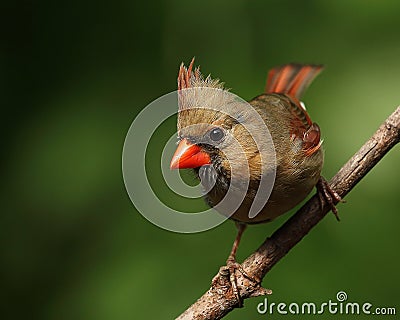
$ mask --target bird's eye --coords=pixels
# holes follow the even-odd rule
[[[223,130],[220,128],[215,128],[211,130],[209,135],[211,140],[217,142],[223,139],[225,135]]]

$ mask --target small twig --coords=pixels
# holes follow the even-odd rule
[[[262,245],[241,264],[248,275],[262,279],[280,259],[304,237],[329,211],[330,207],[325,205],[321,208],[319,197],[315,195],[305,204],[281,227],[270,237],[266,239]],[[343,198],[378,162],[390,149],[400,141],[400,107],[398,107],[386,120],[375,133],[361,148],[340,170],[332,179],[328,185]],[[221,272],[214,277],[211,288],[181,315],[176,319],[183,320],[220,319],[237,306],[237,300],[229,285],[229,281],[224,281],[225,274]],[[267,294],[267,290],[253,283],[238,272],[237,277],[237,285],[242,299]]]

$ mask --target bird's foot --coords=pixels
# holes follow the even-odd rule
[[[236,271],[238,271],[246,278],[257,285],[257,286],[261,286],[261,281],[262,280],[257,277],[249,275],[243,268],[240,263],[238,263],[235,259],[235,258],[230,256],[227,261],[226,264],[226,269],[224,270],[228,271],[229,276],[229,280],[233,293],[238,301],[238,305],[240,308],[243,307],[243,302],[238,289]]]
[[[336,207],[336,203],[341,202],[345,202],[336,191],[335,191],[331,188],[326,180],[321,176],[316,186],[317,187],[318,195],[320,201],[321,209],[326,201],[327,204],[330,208],[338,221],[340,221],[340,219],[338,215],[338,211]]]

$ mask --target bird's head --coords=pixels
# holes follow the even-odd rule
[[[179,102],[178,125],[178,135],[179,143],[170,165],[171,169],[199,168],[205,165],[212,165],[218,173],[230,178],[232,163],[237,167],[236,174],[240,176],[242,174],[249,178],[249,174],[257,176],[260,172],[260,166],[259,151],[250,128],[254,125],[254,109],[249,107],[247,103],[225,89],[220,81],[213,79],[209,76],[205,78],[201,75],[199,68],[193,69],[193,60],[187,69],[182,63],[179,71],[178,80],[178,96]]]

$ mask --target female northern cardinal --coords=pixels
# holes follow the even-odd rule
[[[228,212],[231,219],[235,220],[238,227],[238,233],[227,262],[231,275],[238,268],[243,272],[235,259],[236,251],[246,224],[267,222],[286,212],[298,204],[309,194],[313,187],[317,186],[320,197],[324,197],[337,217],[337,212],[333,203],[342,199],[329,188],[326,182],[320,175],[323,164],[323,153],[319,125],[313,123],[299,99],[315,77],[321,72],[322,65],[310,65],[290,64],[274,68],[269,72],[265,92],[250,101],[248,107],[260,115],[270,133],[275,153],[275,181],[269,199],[255,217],[250,218],[248,214],[259,185],[260,178],[263,174],[261,168],[261,158],[269,159],[270,148],[258,148],[250,133],[243,128],[255,121],[254,114],[241,111],[235,116],[224,111],[234,108],[224,95],[223,85],[209,76],[204,79],[197,67],[193,72],[194,58],[187,69],[182,63],[179,71],[178,80],[179,103],[178,130],[179,144],[170,164],[171,169],[193,168],[204,185],[208,187],[207,181],[213,180],[215,182],[205,196],[207,203],[216,208],[226,194],[231,183],[231,171],[232,165],[226,155],[243,153],[248,176],[249,182],[243,201],[233,212]],[[231,142],[227,135],[232,135],[237,141],[241,148]],[[234,280],[231,285],[240,302],[240,300]],[[217,91],[217,93],[207,93],[204,88]],[[203,108],[211,103],[213,108]],[[232,161],[240,162],[234,157]],[[206,168],[200,171],[200,167]]]

